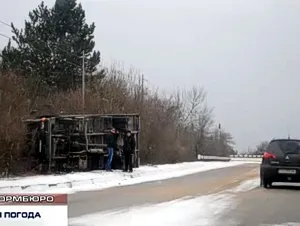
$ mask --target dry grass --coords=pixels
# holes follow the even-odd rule
[[[27,90],[25,89],[25,85],[23,80],[16,76],[12,74],[8,74],[2,75],[1,73],[0,78],[0,148],[1,146],[0,155],[0,168],[5,169],[1,171],[3,174],[8,175],[12,171],[16,172],[20,170],[21,166],[20,165],[22,159],[21,150],[24,144],[24,130],[22,122],[22,118],[28,116],[30,102],[29,102]]]
[[[172,97],[161,97],[158,92],[152,91],[146,88],[142,89],[139,74],[133,71],[126,73],[116,67],[112,67],[108,72],[108,75],[102,79],[90,78],[87,83],[85,112],[92,113],[140,113],[142,122],[141,137],[141,159],[142,163],[173,163],[181,161],[185,161],[194,160],[197,152],[201,152],[207,145],[205,142],[210,133],[212,122],[212,111],[206,106],[205,99],[205,93],[202,88],[195,88],[189,91],[177,91]],[[31,84],[26,83],[23,79],[13,74],[0,74],[0,147],[0,172],[7,174],[26,173],[26,164],[30,157],[23,152],[24,144],[24,129],[21,120],[28,117],[32,109],[37,110],[37,114],[76,113],[82,113],[82,95],[81,90],[72,90],[44,95],[39,95],[36,88]],[[207,147],[212,150],[213,148]]]

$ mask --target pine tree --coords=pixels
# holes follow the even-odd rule
[[[80,4],[77,4],[76,0],[56,0],[55,4],[52,8],[48,8],[43,2],[35,9],[29,13],[29,20],[25,21],[25,25],[24,29],[18,30],[12,23],[13,40],[17,43],[17,47],[12,47],[9,43],[2,52],[3,59],[2,66],[5,69],[21,70],[27,75],[33,76],[38,79],[40,83],[56,89],[66,89],[78,87],[81,82],[82,60],[83,53],[86,62],[85,67],[86,72],[94,72],[100,61],[100,51],[94,51],[95,44],[93,35],[95,28],[94,23],[87,25],[85,18],[85,12]]]

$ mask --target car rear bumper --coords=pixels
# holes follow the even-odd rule
[[[300,167],[280,166],[261,165],[261,176],[262,176],[266,179],[270,180],[273,182],[300,182]],[[294,174],[280,174],[278,171],[282,169],[289,170],[294,170],[297,172]]]

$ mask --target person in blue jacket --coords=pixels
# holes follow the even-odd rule
[[[108,156],[106,166],[106,171],[112,171],[112,163],[114,152],[114,151],[117,147],[116,131],[115,128],[113,128],[110,130],[110,134],[107,137],[107,144]]]

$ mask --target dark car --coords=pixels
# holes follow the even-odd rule
[[[262,162],[260,167],[260,171],[261,185],[265,188],[271,187],[273,182],[300,182],[300,140],[292,139],[277,139],[271,141],[263,155]]]

